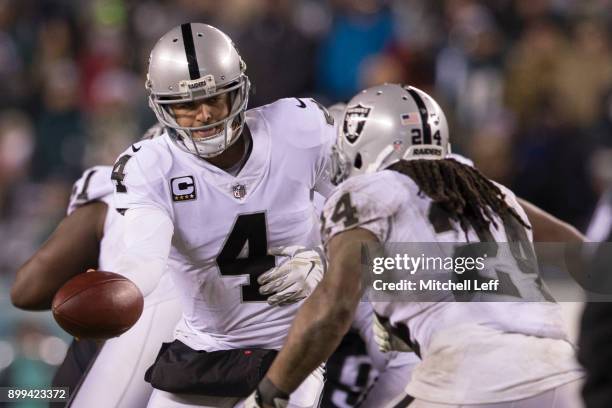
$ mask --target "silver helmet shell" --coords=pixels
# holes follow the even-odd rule
[[[340,123],[338,138],[332,152],[332,181],[336,184],[351,176],[379,171],[401,160],[425,159],[429,160],[444,159],[450,152],[449,135],[447,121],[443,111],[433,98],[421,90],[414,87],[395,84],[386,84],[366,89],[355,96],[348,103]]]
[[[215,156],[223,152],[237,140],[244,124],[244,114],[247,107],[250,83],[245,73],[246,66],[230,38],[219,30],[209,25],[198,23],[186,23],[174,28],[161,37],[152,50],[150,55],[146,86],[149,96],[149,104],[159,120],[164,126],[174,129],[182,142],[182,146],[189,152],[205,158]],[[229,93],[230,108],[228,116],[216,122],[197,127],[183,127],[178,124],[170,108],[171,104],[195,101],[215,96],[224,93]],[[194,137],[193,131],[218,128],[222,129],[213,135],[203,138]]]
[[[329,113],[333,118],[335,123],[339,124],[343,123],[344,112],[346,108],[346,103],[338,102],[328,107],[327,109]]]

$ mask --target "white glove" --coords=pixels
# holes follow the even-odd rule
[[[382,322],[381,322],[376,314],[373,314],[373,322],[372,327],[373,329],[375,342],[377,343],[378,347],[381,352],[386,353],[392,351],[409,352],[413,351],[411,347],[398,337],[390,333]]]
[[[263,407],[257,400],[257,391],[254,391],[248,396],[244,402],[243,407],[246,408],[263,408]]]
[[[259,290],[260,294],[265,295],[274,294],[267,299],[268,304],[273,306],[290,304],[306,298],[312,293],[325,272],[325,261],[322,250],[318,248],[311,249],[300,246],[290,246],[286,247],[279,247],[270,249],[269,254],[284,257],[280,264],[259,276],[258,282],[261,286]]]

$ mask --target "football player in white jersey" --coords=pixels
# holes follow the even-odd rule
[[[166,271],[155,289],[145,299],[143,314],[135,325],[120,337],[107,340],[98,346],[95,341],[84,339],[73,341],[66,359],[56,373],[53,385],[70,387],[70,407],[131,408],[145,407],[153,389],[144,379],[145,371],[153,363],[162,342],[172,340],[174,329],[181,315],[180,305],[172,281]],[[112,166],[95,166],[85,171],[82,176],[74,185],[66,216],[50,238],[19,270],[11,294],[14,305],[27,310],[48,309],[55,293],[68,279],[91,268],[96,267],[101,270],[116,270],[117,254],[122,251],[124,219],[111,205],[114,188],[111,178]],[[265,273],[265,279],[276,288],[263,291],[272,295],[267,300],[273,304],[292,303],[307,296],[320,277],[296,266],[304,252],[294,258],[288,259],[280,266]],[[146,132],[142,139],[149,139],[160,135],[164,128],[157,124]],[[180,268],[177,263],[168,267]]]
[[[155,389],[149,403],[151,407],[219,406],[237,406],[256,386],[260,376],[283,343],[299,304],[273,307],[266,302],[274,283],[261,294],[262,274],[275,265],[275,254],[284,252],[278,248],[315,247],[320,244],[317,218],[310,197],[313,189],[327,196],[330,189],[327,172],[330,148],[335,138],[333,119],[322,106],[309,99],[283,99],[263,107],[246,111],[249,88],[246,67],[229,38],[213,26],[191,23],[173,28],[159,40],[151,52],[147,82],[150,105],[168,131],[157,138],[135,144],[117,159],[112,175],[115,185],[115,207],[125,214],[125,251],[119,262],[117,272],[128,274],[145,294],[151,291],[168,261],[182,264],[181,270],[170,269],[182,305],[183,317],[175,333],[175,342],[165,346],[146,376]],[[291,404],[297,407],[316,407],[323,383],[322,370],[315,370],[292,395]],[[313,273],[320,273],[322,262],[307,261]]]
[[[321,406],[342,408],[352,406],[358,406],[364,408],[376,408],[381,407],[402,393],[413,369],[420,360],[415,353],[402,353],[395,351],[384,353],[380,351],[372,332],[373,310],[370,303],[361,302],[358,306],[352,325],[355,335],[349,337],[344,347],[341,345],[334,353],[334,363],[338,365],[327,372],[324,395]],[[328,111],[334,118],[336,124],[341,124],[346,104],[338,103],[328,107]],[[314,202],[318,213],[322,212],[325,198],[315,193]],[[357,353],[360,349],[365,354]]]
[[[137,323],[129,330],[119,337],[105,341],[80,383],[77,391],[72,393],[70,406],[75,408],[84,407],[100,408],[107,407],[145,407],[152,391],[152,386],[144,381],[145,370],[154,362],[161,343],[171,341],[174,329],[181,315],[181,308],[173,285],[168,273],[164,273],[157,287],[145,297],[143,313]],[[112,168],[108,166],[96,166],[84,172],[83,177],[76,182],[68,211],[69,216],[79,208],[94,202],[104,203],[108,208],[104,221],[102,238],[99,243],[98,270],[116,271],[117,255],[123,249],[121,238],[123,233],[124,223],[123,217],[112,208],[113,185],[110,180]]]
[[[412,371],[420,360],[404,342],[388,333],[377,319],[373,318],[373,313],[370,303],[360,302],[351,328],[357,336],[353,335],[348,342],[343,341],[332,357],[334,366],[327,373],[323,403],[335,407],[358,406],[364,408],[383,407],[390,401],[403,394],[405,386],[411,378]],[[518,202],[524,209],[533,228],[534,240],[542,242],[583,242],[586,238],[571,225],[560,220],[523,199],[517,197]],[[334,117],[336,124],[343,123],[346,104],[338,103],[328,107],[329,113]],[[472,160],[452,152],[449,156],[469,166],[474,166]],[[322,210],[324,199],[315,194],[315,205]],[[361,347],[355,342],[364,341]]]
[[[412,397],[411,408],[472,406],[506,408],[573,407],[574,388],[583,374],[574,359],[574,349],[564,333],[559,308],[554,302],[546,302],[547,297],[535,274],[526,274],[521,270],[522,256],[530,251],[532,238],[528,219],[510,190],[488,180],[474,168],[449,158],[448,130],[443,112],[430,96],[415,88],[396,85],[385,85],[364,90],[349,102],[341,132],[335,148],[335,181],[347,178],[325,203],[322,237],[329,255],[329,269],[315,291],[304,303],[294,321],[285,345],[245,407],[277,407],[308,373],[329,356],[348,327],[363,290],[361,276],[361,244],[395,242],[447,242],[459,246],[469,242],[518,242],[524,252],[515,255],[506,271],[518,290],[528,292],[541,302],[441,302],[373,301],[374,310],[404,341],[421,354],[422,359],[406,389],[406,405]]]
[[[54,386],[69,386],[71,399],[69,407],[145,407],[153,388],[144,381],[144,373],[153,362],[162,342],[171,340],[174,328],[181,315],[180,305],[168,274],[164,274],[159,284],[145,299],[143,312],[137,323],[120,337],[107,340],[98,348],[92,340],[75,340],[71,346],[68,357],[54,378]],[[123,217],[113,210],[108,210],[113,194],[113,185],[110,180],[111,166],[96,166],[85,171],[82,177],[75,183],[66,216],[53,234],[37,252],[19,269],[11,295],[16,306],[26,309],[49,309],[55,292],[70,278],[91,268],[103,270],[116,270],[117,252],[121,250],[121,238],[123,231]]]

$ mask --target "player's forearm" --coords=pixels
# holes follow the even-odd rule
[[[532,226],[535,246],[538,260],[546,266],[553,266],[567,271],[583,288],[587,289],[592,288],[593,283],[590,280],[590,275],[586,273],[588,269],[583,256],[583,243],[587,241],[586,237],[575,228],[569,224],[555,217],[536,206],[525,200],[517,198],[518,202],[523,208]],[[554,242],[559,243],[552,245],[537,245],[538,242]]]
[[[42,310],[49,309],[54,295],[65,282],[80,273],[97,266],[99,250],[99,241],[102,231],[107,209],[106,203],[96,202],[79,208],[62,220],[51,236],[42,246],[17,272],[15,281],[11,289],[11,301],[16,307],[27,310]]]
[[[61,287],[61,283],[54,287],[44,282],[41,282],[36,278],[37,272],[45,269],[45,262],[38,257],[33,257],[26,262],[19,270],[17,274],[16,279],[11,288],[11,301],[14,306],[21,309],[34,311],[50,309],[52,300],[55,293]]]
[[[314,292],[303,304],[293,322],[287,341],[271,367],[267,376],[277,388],[288,393],[294,391],[308,375],[331,355],[344,335],[349,329],[353,319],[354,313],[361,296],[361,281],[358,274],[361,269],[360,258],[360,246],[348,243],[338,245],[332,245],[332,253],[338,253],[326,274]]]
[[[525,211],[529,220],[532,225],[535,242],[555,242],[578,243],[585,242],[586,238],[576,228],[546,212],[533,204],[523,199],[516,198]]]
[[[126,220],[124,238],[125,249],[120,260],[117,273],[121,274],[133,281],[145,297],[155,289],[166,267],[174,228],[171,219],[161,210],[153,207],[129,209],[125,214]]]
[[[285,345],[269,370],[267,377],[280,389],[288,393],[292,392],[303,382],[305,378],[332,354],[349,328],[355,308],[348,305],[342,306],[336,305],[329,299],[334,297],[322,290],[317,289],[304,303],[294,321]]]
[[[36,278],[40,271],[45,270],[45,263],[40,260],[40,256],[36,254],[23,265],[18,270],[10,292],[11,301],[14,306],[20,309],[27,310],[42,310],[49,309],[55,292],[60,286],[59,284],[56,288],[52,288],[47,284]]]

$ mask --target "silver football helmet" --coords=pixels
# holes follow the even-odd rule
[[[351,176],[379,171],[401,160],[429,159],[427,160],[444,159],[450,152],[448,126],[444,113],[434,99],[424,92],[414,87],[395,84],[386,84],[366,89],[355,96],[349,101],[340,122],[338,138],[332,151],[331,168],[332,183],[337,184]]]
[[[152,50],[150,55],[146,86],[149,93],[149,104],[159,120],[164,126],[174,129],[182,142],[178,144],[189,152],[204,158],[213,157],[223,152],[239,138],[245,120],[244,115],[247,107],[250,83],[245,73],[246,66],[229,37],[219,30],[209,25],[198,23],[186,23],[174,28],[161,37]],[[224,93],[228,93],[230,106],[228,116],[216,122],[196,127],[183,127],[178,124],[170,108],[171,104],[190,102],[212,97]],[[208,137],[194,137],[193,131],[213,129],[219,127],[219,131]]]

